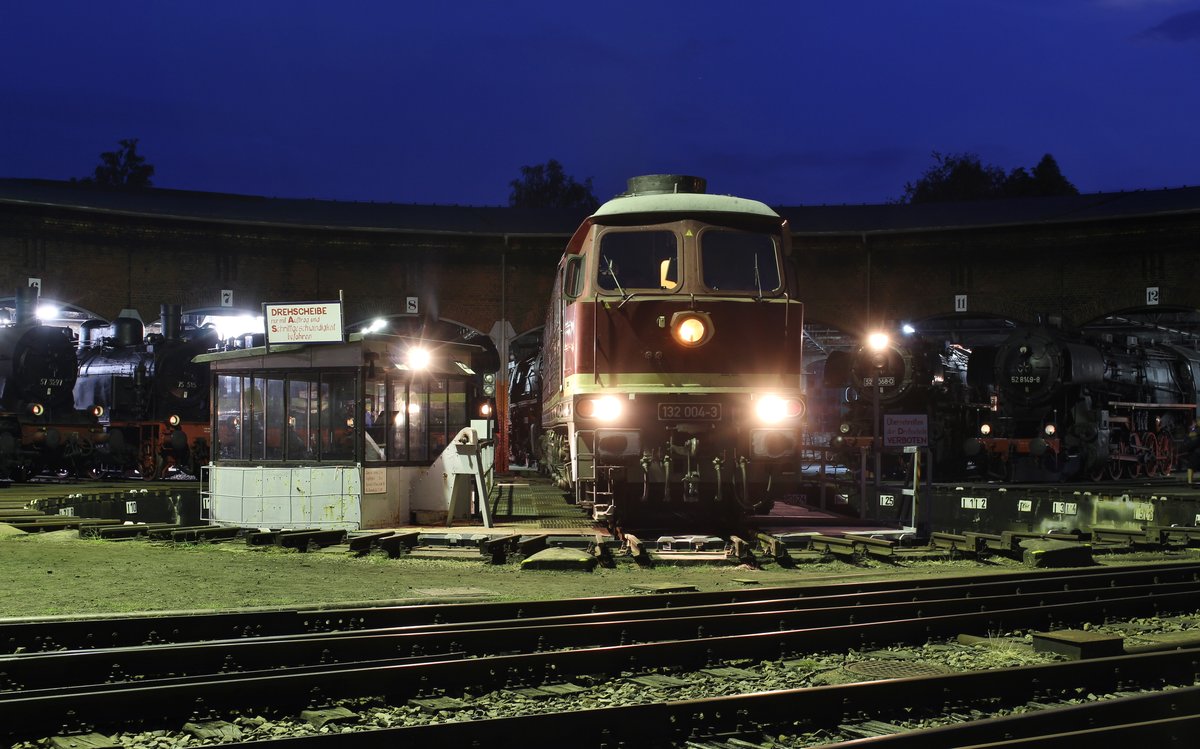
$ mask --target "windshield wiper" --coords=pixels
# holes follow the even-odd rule
[[[757,292],[757,298],[760,302],[763,297],[761,286],[761,282],[759,269],[757,252],[754,253],[754,276]]]
[[[607,258],[607,269],[622,298],[621,306],[632,296],[626,293],[619,281],[611,258]]]

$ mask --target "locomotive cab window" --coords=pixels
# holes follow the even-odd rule
[[[704,285],[710,290],[764,293],[773,292],[779,289],[781,284],[777,259],[777,245],[775,236],[766,234],[710,229],[702,233],[700,240],[701,261]]]
[[[609,231],[601,237],[598,256],[597,281],[600,289],[619,293],[640,290],[668,291],[676,289],[680,285],[679,260],[679,243],[676,235],[669,231]]]

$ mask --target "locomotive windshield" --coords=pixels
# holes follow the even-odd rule
[[[704,284],[708,289],[726,291],[753,291],[759,293],[775,291],[780,285],[775,239],[772,235],[709,229],[701,235],[701,260]]]
[[[679,247],[676,234],[669,231],[632,231],[628,232],[607,232],[600,241],[598,284],[600,289],[621,292],[632,290],[671,290],[679,285]]]

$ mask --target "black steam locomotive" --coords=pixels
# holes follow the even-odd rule
[[[183,327],[179,305],[161,305],[162,333],[146,335],[140,318],[120,315],[108,328],[109,336],[93,338],[94,329],[86,324],[81,331],[78,355],[78,374],[74,387],[74,405],[83,409],[94,409],[109,434],[106,446],[96,455],[96,470],[123,472],[136,469],[144,478],[162,477],[167,470],[179,470],[196,477],[200,466],[208,462],[212,431],[209,422],[210,379],[208,364],[193,364],[192,358],[213,348],[219,341],[215,329]]]
[[[968,383],[968,364],[972,351],[962,346],[913,334],[891,335],[878,351],[865,345],[854,351],[834,351],[828,355],[822,384],[827,388],[840,388],[845,393],[844,414],[829,444],[835,461],[854,468],[869,453],[877,434],[885,454],[880,466],[888,474],[907,473],[908,463],[901,448],[913,446],[930,450],[935,477],[959,478],[970,469],[970,461],[963,451],[964,437],[972,433],[979,421],[978,414],[988,408],[989,398],[986,389],[971,388]]]
[[[508,438],[509,460],[512,465],[531,466],[540,459],[541,411],[541,382],[542,354],[539,348],[509,363],[508,420]]]
[[[77,377],[75,351],[70,328],[41,325],[36,318],[36,291],[18,288],[14,323],[0,328],[0,478],[22,481],[44,471],[84,472],[96,445],[104,441],[105,435],[92,411],[76,409],[72,392]]]
[[[1167,475],[1175,468],[1177,445],[1195,416],[1200,377],[1200,352],[1174,345],[1144,344],[1133,336],[1121,343],[1044,328],[1019,329],[993,350],[976,350],[970,362],[969,382],[978,387],[994,387],[997,393],[996,411],[983,414],[976,435],[969,438],[963,449],[986,460],[990,474],[1012,480],[1051,480],[1080,477],[1093,479]]]

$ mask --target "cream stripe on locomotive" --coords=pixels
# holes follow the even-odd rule
[[[664,375],[660,373],[579,373],[564,379],[564,392],[580,394],[603,392],[611,388],[619,388],[624,392],[661,394],[665,392],[689,389],[701,389],[705,392],[738,393],[764,392],[768,390],[785,390],[799,392],[801,375],[746,374],[682,373],[671,373],[672,382],[664,382]]]

